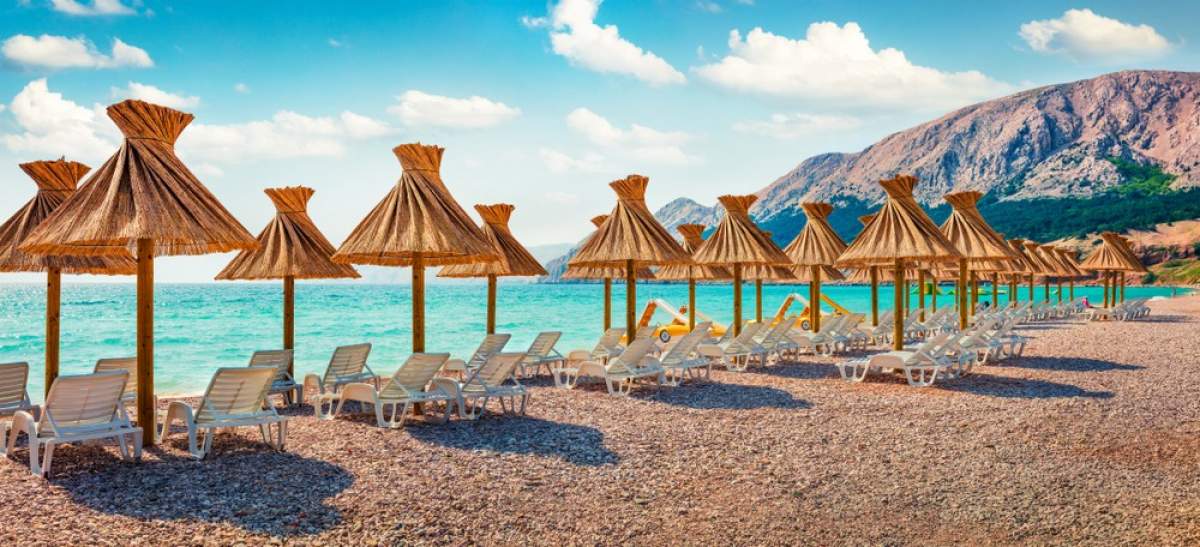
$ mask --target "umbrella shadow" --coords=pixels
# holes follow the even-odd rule
[[[786,409],[804,409],[811,408],[811,404],[804,400],[796,399],[791,393],[775,387],[713,382],[695,382],[680,386],[652,391],[648,390],[634,391],[633,397],[649,401],[702,410],[746,410],[763,408]]]
[[[489,419],[486,415],[483,419],[472,421],[459,420],[434,427],[407,427],[407,432],[416,440],[455,449],[473,451],[479,450],[511,454],[521,454],[560,459],[577,466],[595,467],[619,463],[620,457],[604,445],[604,433],[593,427],[556,422],[525,416],[507,416],[501,419]]]
[[[1145,367],[1095,359],[1063,357],[1025,357],[1002,363],[1007,367],[1073,372],[1131,371],[1144,369]]]
[[[346,469],[328,462],[264,448],[263,444],[238,435],[224,434],[214,440],[216,452],[210,459],[199,461],[157,448],[147,450],[157,461],[96,466],[105,457],[117,461],[114,448],[87,446],[75,451],[66,448],[57,453],[53,484],[67,492],[75,502],[95,511],[143,520],[200,521],[229,524],[250,532],[288,537],[315,534],[335,527],[343,521],[341,511],[326,502],[351,486],[355,478]],[[65,466],[58,466],[59,453],[63,456]]]
[[[984,374],[972,374],[962,378],[937,384],[939,387],[948,391],[955,391],[1000,398],[1039,399],[1062,398],[1078,398],[1109,399],[1116,395],[1110,391],[1091,391],[1074,385],[1037,379],[996,376]]]
[[[750,369],[751,372],[784,378],[803,379],[822,379],[839,376],[837,368],[834,364],[826,363],[815,363],[799,361],[786,361],[767,367]],[[849,358],[844,356],[840,358]]]

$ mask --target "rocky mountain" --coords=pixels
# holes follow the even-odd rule
[[[838,207],[829,222],[847,239],[858,231],[857,216],[873,209],[884,197],[876,181],[902,172],[920,177],[917,197],[938,221],[946,209],[940,196],[951,191],[973,189],[987,194],[980,208],[996,227],[1011,235],[1046,240],[1086,233],[1092,228],[1121,229],[1127,218],[1129,227],[1144,227],[1200,216],[1200,132],[1200,73],[1157,71],[1125,71],[1079,81],[1036,88],[959,109],[937,119],[891,135],[859,152],[821,154],[807,159],[756,193],[760,196],[750,215],[784,245],[804,224],[799,202],[807,200],[831,201]],[[715,225],[722,211],[680,197],[658,210],[655,215],[670,228],[687,221]]]

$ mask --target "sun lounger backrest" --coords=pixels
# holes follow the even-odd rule
[[[469,369],[477,368],[483,365],[491,355],[501,352],[511,338],[511,334],[503,333],[486,335],[480,345],[472,355],[466,364]]]
[[[463,390],[478,389],[483,389],[489,386],[499,386],[512,376],[517,365],[527,354],[520,352],[511,352],[509,353],[496,353],[491,355],[486,362],[473,373],[464,384]]]
[[[538,334],[531,344],[527,352],[527,356],[535,358],[543,358],[549,356],[553,350],[562,333],[557,331],[546,331]]]
[[[706,337],[708,328],[712,323],[699,323],[694,330],[678,340],[661,360],[663,364],[681,363],[687,360],[691,354],[695,352],[697,348]]]
[[[272,383],[286,382],[292,380],[288,372],[293,360],[293,350],[284,349],[282,350],[258,350],[253,353],[248,366],[270,366],[276,368],[276,373]]]
[[[111,423],[118,412],[120,402],[129,374],[123,369],[86,375],[59,376],[52,385],[42,409],[41,426],[57,435],[68,433],[72,430],[83,430]]]
[[[244,368],[221,368],[216,371],[206,391],[196,418],[197,422],[215,421],[226,417],[262,413],[269,387],[275,371],[274,367],[246,367]]]
[[[117,370],[122,370],[128,372],[129,376],[127,381],[123,399],[128,400],[136,400],[137,388],[136,370],[137,362],[136,357],[127,357],[123,358],[104,358],[97,361],[94,368],[94,372],[105,372]]]
[[[336,348],[325,373],[323,383],[331,385],[338,382],[340,378],[356,377],[363,373],[371,347],[371,343],[364,343],[355,345],[341,346]]]
[[[444,364],[450,357],[450,353],[414,353],[397,369],[380,392],[381,398],[388,399],[404,398],[423,391]]]
[[[654,348],[654,343],[653,339],[640,339],[633,342],[625,351],[615,358],[610,360],[607,365],[607,369],[611,372],[622,371],[626,370],[631,371],[640,367],[640,363],[650,352]]]
[[[0,412],[18,410],[28,406],[29,400],[27,389],[27,385],[29,366],[27,362],[0,364]]]

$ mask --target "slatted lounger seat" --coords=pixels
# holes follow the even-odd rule
[[[195,459],[202,459],[211,452],[213,437],[217,429],[241,427],[258,427],[264,442],[274,449],[280,451],[285,450],[287,417],[278,415],[275,408],[266,404],[267,394],[275,374],[274,367],[246,367],[242,368],[221,368],[216,371],[197,409],[182,401],[171,401],[158,438],[165,439],[170,432],[171,425],[177,420],[187,427],[189,452]],[[201,445],[198,441],[198,435],[207,430]],[[272,435],[271,426],[275,426],[276,432]]]

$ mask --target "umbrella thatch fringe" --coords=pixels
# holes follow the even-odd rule
[[[837,234],[827,220],[833,209],[832,204],[821,202],[803,202],[801,206],[807,220],[805,226],[792,242],[784,249],[784,253],[789,257],[794,265],[802,267],[819,266],[833,266],[841,254],[848,247]],[[796,268],[798,274],[804,268]]]
[[[661,267],[653,274],[657,280],[684,280],[693,279],[699,281],[708,281],[729,279],[733,276],[725,267],[695,264],[691,265],[674,265]],[[704,243],[703,233],[708,227],[702,224],[681,224],[675,228],[683,237],[683,247],[690,254],[694,254]]]
[[[193,118],[190,114],[137,100],[127,100],[108,107],[107,113],[126,136],[119,150],[91,175],[88,182],[50,215],[27,239],[21,249],[36,254],[98,256],[107,255],[124,256],[131,255],[139,239],[155,240],[154,255],[192,255],[248,249],[253,249],[258,243],[177,157],[173,148],[175,140]]]
[[[500,258],[494,261],[469,264],[447,265],[437,274],[441,277],[462,278],[496,276],[535,276],[548,274],[545,269],[513,235],[508,227],[508,223],[516,206],[502,203],[491,205],[476,205],[475,208],[483,221],[481,230]]]
[[[294,187],[270,188],[264,191],[276,207],[277,213],[257,237],[258,249],[240,252],[215,278],[219,280],[256,280],[285,278],[310,279],[359,278],[359,273],[350,265],[334,263],[330,257],[336,250],[315,225],[307,213],[307,204],[314,192],[310,187]]]
[[[952,212],[939,229],[962,256],[967,259],[968,269],[978,272],[1000,272],[1009,270],[1008,261],[1017,258],[1006,241],[988,225],[977,208],[977,203],[983,194],[977,191],[964,191],[945,195],[944,199],[952,206]]]
[[[0,271],[13,272],[40,272],[55,268],[65,273],[121,275],[135,273],[137,263],[127,254],[120,256],[54,256],[33,254],[22,251],[20,247],[29,234],[58,208],[75,192],[78,182],[90,168],[84,164],[60,158],[54,161],[39,161],[20,164],[21,169],[33,179],[38,188],[37,194],[0,226]]]
[[[1080,265],[1081,269],[1092,271],[1145,271],[1144,267],[1138,259],[1128,249],[1119,235],[1113,232],[1102,232],[1101,236],[1102,242]]]
[[[838,266],[851,267],[892,264],[898,260],[918,260],[931,261],[957,259],[962,257],[917,203],[913,195],[913,189],[918,182],[915,176],[901,175],[894,178],[879,181],[888,196],[880,210],[842,254],[838,261]]]
[[[364,218],[341,245],[333,257],[333,262],[397,266],[409,266],[419,257],[424,265],[460,264],[497,260],[495,250],[451,195],[438,173],[444,148],[413,143],[397,146],[393,150],[404,170],[402,176],[384,198]]]
[[[561,279],[577,280],[624,279],[626,274],[623,266],[582,266],[569,264]],[[649,267],[641,266],[635,273],[635,278],[644,280],[656,279],[656,275]],[[610,215],[598,215],[589,220],[598,230],[608,219]],[[588,238],[596,237],[595,231]]]

